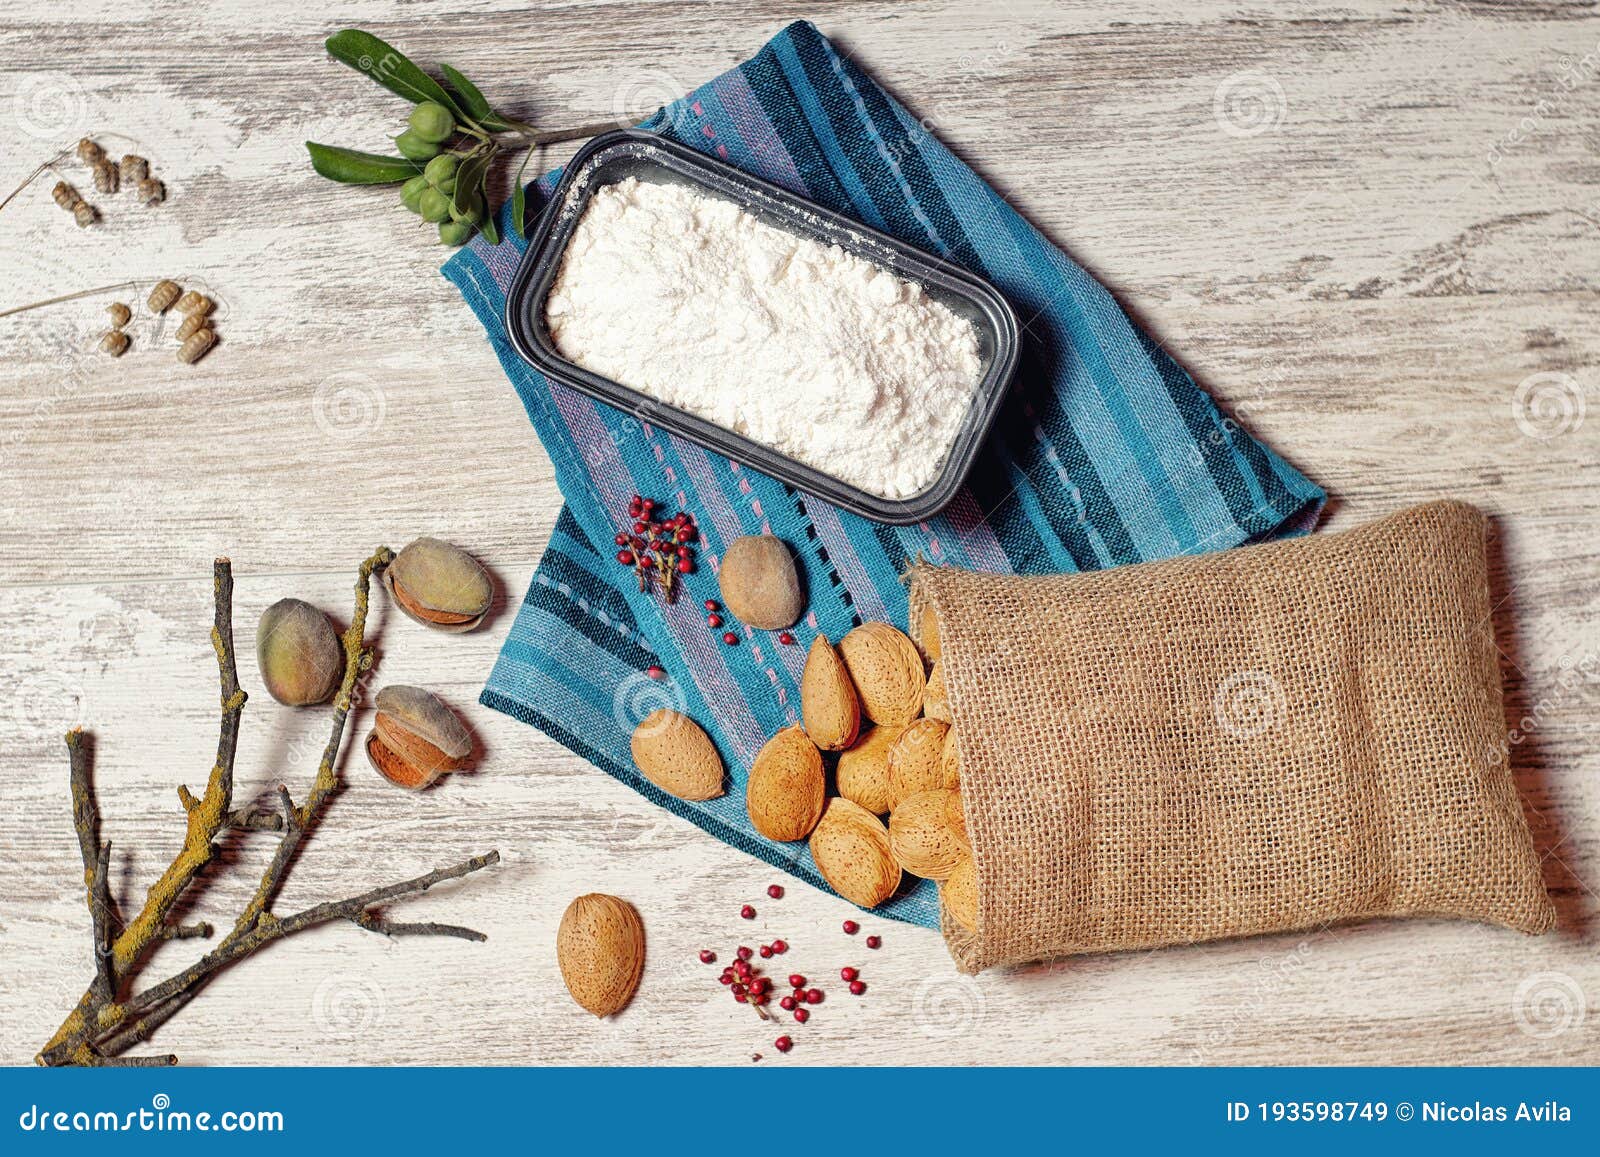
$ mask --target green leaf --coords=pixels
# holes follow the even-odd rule
[[[446,63],[438,66],[451,87],[459,97],[463,108],[475,119],[481,121],[492,116],[492,107],[479,89],[456,69]]]
[[[390,184],[403,182],[421,173],[423,169],[422,164],[399,157],[381,155],[307,141],[306,145],[316,172],[333,181],[350,184]]]
[[[500,239],[497,226],[492,213],[487,212],[480,226],[482,234],[491,245],[499,245]]]
[[[475,196],[481,204],[484,199],[484,189],[490,164],[499,151],[497,147],[491,144],[469,155],[460,165],[457,171],[453,202],[458,211],[464,212],[470,208]]]
[[[328,38],[325,44],[329,53],[346,65],[364,74],[385,88],[415,103],[434,101],[448,109],[459,119],[467,119],[460,107],[440,84],[402,53],[377,37],[358,29],[345,29]]]
[[[524,187],[519,179],[515,185],[512,197],[512,227],[518,236],[526,240],[526,196]]]

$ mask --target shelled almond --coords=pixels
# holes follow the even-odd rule
[[[906,728],[893,725],[880,725],[871,728],[859,737],[853,745],[839,755],[836,770],[836,783],[840,795],[875,814],[886,814],[892,806],[887,755]]]
[[[718,797],[724,793],[722,761],[707,733],[693,720],[679,712],[664,708],[651,712],[635,729],[631,738],[631,755],[640,773],[658,787],[681,800],[702,801]]]
[[[766,743],[757,755],[747,780],[746,803],[749,819],[760,834],[775,841],[790,842],[805,839],[817,825],[826,801],[826,779],[820,751],[800,726],[792,726],[779,732]]]
[[[862,714],[876,724],[909,724],[921,711],[925,677],[921,653],[905,634],[886,622],[867,622],[848,632],[839,642],[839,653],[860,697]]]
[[[802,715],[806,732],[815,745],[824,751],[839,751],[848,748],[856,739],[860,729],[861,711],[856,689],[838,654],[825,637],[819,634],[812,643],[802,675],[801,686]]]
[[[901,869],[892,851],[890,834],[875,814],[843,797],[836,797],[828,801],[825,811],[810,839],[810,850],[818,869],[831,886],[844,898],[864,908],[874,908],[894,894],[901,878]]]
[[[920,792],[946,787],[942,761],[943,747],[950,726],[941,720],[922,718],[910,724],[890,749],[888,755],[888,765],[891,806],[896,807],[907,797]]]

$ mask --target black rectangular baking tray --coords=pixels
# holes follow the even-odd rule
[[[593,138],[572,158],[536,227],[507,295],[506,324],[512,343],[522,357],[547,376],[614,407],[844,509],[881,523],[901,525],[918,522],[938,512],[956,495],[1001,405],[1019,359],[1019,325],[1014,310],[990,283],[881,232],[675,142],[637,130],[619,130]],[[571,236],[595,190],[631,176],[648,182],[688,184],[738,205],[769,225],[849,251],[920,285],[929,296],[972,322],[977,330],[982,376],[964,423],[936,480],[920,494],[906,499],[888,499],[853,486],[699,416],[672,407],[577,366],[557,353],[544,321],[544,303]]]

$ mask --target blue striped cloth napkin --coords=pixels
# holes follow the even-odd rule
[[[548,453],[566,504],[480,700],[542,731],[652,800],[733,845],[825,889],[804,844],[775,844],[754,832],[743,808],[745,773],[765,739],[798,719],[798,679],[814,632],[836,639],[862,620],[906,621],[902,570],[912,558],[991,572],[1041,573],[1093,569],[1230,547],[1249,540],[1310,529],[1325,496],[1320,489],[1222,415],[1182,368],[1135,327],[1103,287],[1038,232],[808,22],[786,27],[751,59],[655,114],[642,127],[699,149],[986,276],[1007,296],[1024,322],[1024,356],[1013,394],[964,490],[942,516],[911,527],[876,526],[546,380],[517,356],[503,328],[504,294],[525,246],[504,226],[499,247],[476,240],[443,267],[477,314]],[[715,566],[729,540],[755,532],[776,534],[796,548],[811,605],[791,647],[751,630],[731,647],[705,624],[703,599],[716,596]],[[641,717],[660,705],[681,709],[706,727],[731,773],[731,791],[721,799],[691,804],[666,795],[636,773],[630,758],[629,735]],[[612,543],[634,492],[694,513],[704,536],[699,568],[674,606],[638,591],[632,570],[615,562]],[[907,889],[877,911],[929,927],[939,923],[933,885],[909,880]],[[530,205],[548,195],[560,173],[550,173],[531,190]],[[669,673],[659,683],[643,674],[653,664]]]

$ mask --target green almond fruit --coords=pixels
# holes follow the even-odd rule
[[[443,182],[454,177],[459,166],[459,157],[453,153],[441,153],[430,160],[424,168],[424,175],[429,183],[437,187]]]
[[[429,187],[423,191],[419,198],[419,211],[424,220],[434,223],[444,222],[449,218],[450,200],[448,196],[439,190]]]
[[[397,150],[404,158],[415,161],[425,161],[437,156],[440,148],[438,143],[424,140],[408,129],[394,138]]]
[[[438,144],[448,139],[454,134],[456,127],[453,116],[448,109],[436,102],[425,101],[418,104],[413,110],[409,119],[410,131],[422,140]]]
[[[332,696],[342,680],[345,655],[338,633],[322,611],[299,599],[285,598],[267,608],[259,620],[256,643],[258,664],[264,685],[276,701],[292,707],[323,703]]]
[[[401,193],[402,204],[410,211],[414,213],[420,213],[420,202],[422,194],[430,187],[424,176],[418,175],[405,182],[402,186]]]
[[[436,630],[459,633],[472,630],[482,622],[490,607],[494,593],[494,585],[486,569],[471,555],[450,543],[431,537],[421,537],[402,549],[383,574],[383,583],[403,613],[415,621]]]

